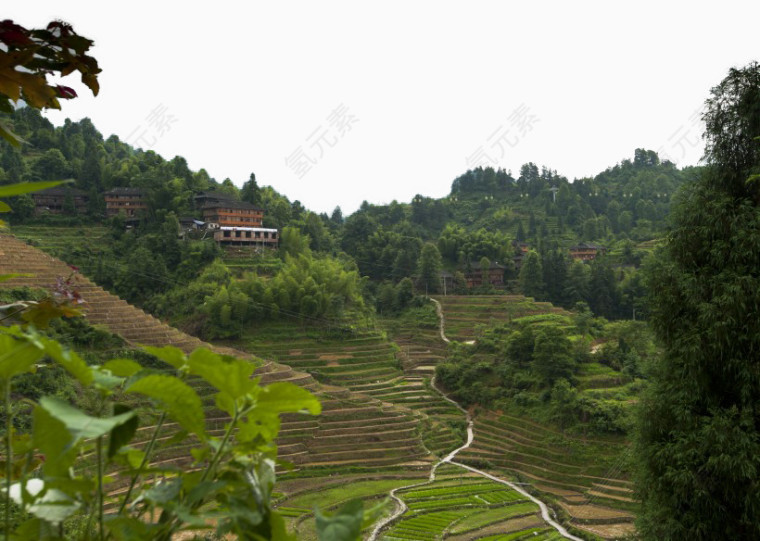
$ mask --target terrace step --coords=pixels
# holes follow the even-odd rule
[[[256,375],[260,375],[264,384],[281,381],[288,381],[322,394],[323,414],[319,417],[307,420],[294,414],[284,415],[278,440],[281,455],[298,464],[326,464],[337,459],[348,464],[353,462],[340,454],[353,454],[355,463],[365,461],[374,468],[391,467],[398,463],[410,463],[423,458],[425,454],[414,428],[416,421],[413,417],[375,399],[353,394],[347,389],[334,386],[320,386],[310,374],[276,362],[257,360]],[[78,273],[72,279],[76,288],[87,301],[84,307],[88,321],[121,335],[128,344],[173,345],[188,353],[202,346],[221,353],[251,359],[252,355],[232,348],[207,344],[168,325],[106,291]],[[51,289],[59,276],[71,276],[72,270],[66,263],[3,233],[0,237],[0,274],[31,273],[35,276],[20,276],[2,283],[1,287],[39,287]],[[369,371],[358,368],[365,364],[385,378],[387,373],[401,374],[394,366],[393,347],[375,331],[352,335],[344,353],[357,361],[347,379],[360,379]],[[154,464],[188,467],[187,448],[193,443],[189,440],[183,444],[162,450],[155,458]],[[209,411],[213,411],[213,397],[215,390],[196,377],[187,382],[194,387]],[[227,420],[226,416],[212,413],[207,420],[208,431],[219,434]],[[165,423],[158,441],[167,441],[179,430],[175,423]],[[152,426],[140,428],[137,439],[145,443],[152,435]],[[333,353],[315,348],[316,361],[327,362]],[[336,450],[337,443],[349,439],[355,444],[354,450]],[[373,358],[377,358],[382,371],[372,367]],[[291,342],[287,345],[291,350],[301,346]],[[114,495],[121,488],[114,485]]]

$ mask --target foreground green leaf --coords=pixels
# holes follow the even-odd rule
[[[109,440],[109,445],[107,455],[110,460],[120,449],[131,441],[135,434],[139,424],[139,420],[137,414],[130,419],[123,423],[113,428],[110,433]],[[130,407],[120,404],[114,404],[114,413],[118,415],[127,413],[132,411]]]
[[[318,538],[321,541],[354,541],[360,538],[363,519],[363,508],[361,500],[352,500],[347,503],[335,514],[331,516],[323,514],[319,509],[315,509],[315,514]]]
[[[169,416],[187,431],[197,435],[202,440],[206,440],[205,423],[205,418],[201,401],[196,392],[184,382],[173,376],[158,374],[152,374],[139,379],[128,387],[125,392],[132,393],[138,393],[151,398],[162,404]]]
[[[3,334],[0,334],[0,378],[5,379],[11,378],[15,375],[27,372],[32,371],[35,363],[43,356],[44,352],[34,344],[26,340]]]
[[[111,536],[118,541],[143,541],[147,539],[154,539],[153,535],[159,528],[154,525],[145,523],[142,519],[134,518],[120,515],[106,518],[106,527]]]
[[[81,384],[86,386],[92,383],[94,377],[91,369],[81,357],[72,350],[64,348],[61,344],[54,340],[42,336],[38,336],[39,341],[46,354],[78,380]]]
[[[252,380],[251,377],[255,368],[250,362],[220,355],[212,352],[207,349],[199,348],[192,352],[188,360],[191,374],[200,376],[220,391],[227,394],[234,400],[243,397],[252,391],[257,385],[257,380]]]
[[[65,181],[43,181],[41,182],[32,182],[18,183],[4,186],[0,186],[0,197],[5,198],[38,191],[57,186],[63,183]]]
[[[77,455],[77,448],[70,445],[72,441],[72,435],[67,429],[64,423],[54,417],[43,407],[36,406],[33,413],[33,441],[35,446],[45,458],[43,465],[43,471],[47,477],[66,476],[69,468],[73,465]]]
[[[262,388],[257,398],[257,407],[267,412],[276,414],[292,412],[307,411],[313,415],[319,415],[321,412],[321,405],[317,398],[307,390],[291,383],[285,382],[274,383]]]
[[[54,397],[47,396],[40,399],[40,406],[56,419],[62,422],[72,436],[74,443],[82,439],[94,439],[109,433],[116,427],[128,421],[134,417],[135,413],[131,411],[110,417],[96,417],[90,416],[78,409]]]
[[[143,350],[179,370],[186,364],[187,358],[183,351],[176,347],[172,346],[157,347],[151,346],[143,346]]]
[[[129,359],[114,359],[107,362],[103,365],[103,368],[110,371],[114,376],[126,378],[131,376],[142,370],[141,365],[133,360]]]

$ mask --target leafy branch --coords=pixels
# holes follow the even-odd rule
[[[117,359],[100,366],[89,366],[76,354],[30,327],[13,326],[0,330],[0,379],[3,383],[6,420],[5,449],[5,492],[7,501],[4,528],[7,539],[59,539],[73,535],[66,522],[86,510],[96,525],[98,539],[169,539],[179,531],[207,529],[214,522],[219,533],[235,533],[240,539],[285,538],[284,521],[270,505],[276,459],[273,442],[279,431],[281,413],[291,412],[319,414],[321,406],[310,392],[286,382],[260,386],[250,362],[199,349],[188,356],[174,347],[145,349],[177,371],[178,376],[146,370],[133,360]],[[22,454],[13,451],[22,448],[23,436],[13,433],[11,398],[13,377],[33,370],[45,356],[61,366],[83,386],[97,390],[113,414],[94,417],[54,397],[43,397],[35,404],[31,443]],[[138,427],[138,411],[118,398],[132,393],[149,399],[144,409],[176,422],[182,429],[173,442],[196,441],[191,452],[194,466],[188,473],[169,465],[151,465],[159,427],[144,450],[131,446]],[[197,392],[183,380],[193,375],[216,389],[216,404],[231,416],[221,440],[207,433],[203,407]],[[10,501],[25,507],[31,517],[11,531]],[[121,496],[108,496],[110,486],[123,477],[129,479],[129,489]],[[31,456],[44,456],[44,461],[31,470],[23,467]],[[115,497],[118,511],[110,515],[103,513],[104,505]],[[92,455],[94,446],[94,472],[77,458]],[[160,476],[165,480],[153,484],[148,476]]]
[[[48,84],[47,77],[56,73],[65,76],[77,71],[81,74],[81,80],[96,96],[99,91],[97,76],[101,71],[96,59],[86,54],[94,42],[77,34],[70,25],[61,21],[51,21],[45,29],[27,29],[9,20],[0,21],[0,69],[0,112],[11,113],[20,99],[36,109],[50,108],[61,109],[60,99],[71,99],[77,97],[75,90],[67,86]],[[9,128],[4,122],[0,122],[0,136],[13,145],[18,146],[24,141]]]

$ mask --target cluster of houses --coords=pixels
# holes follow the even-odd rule
[[[180,218],[180,236],[184,237],[197,231],[213,235],[213,239],[222,246],[249,246],[253,248],[277,247],[279,240],[278,229],[263,228],[264,210],[254,205],[212,192],[205,192],[194,196],[195,206],[203,218],[185,217]],[[78,214],[85,214],[90,196],[86,192],[73,188],[59,186],[34,193],[35,214],[62,214],[68,211]],[[103,193],[108,218],[123,214],[128,224],[137,221],[141,213],[148,208],[144,191],[137,188],[117,187]]]
[[[278,229],[263,228],[264,210],[249,203],[239,201],[211,192],[206,192],[195,196],[195,205],[201,212],[204,220],[199,224],[197,220],[193,220],[196,228],[204,228],[213,230],[213,239],[222,246],[232,246],[269,247],[276,248],[279,242]],[[180,225],[186,224],[188,219],[180,219]]]
[[[464,272],[465,281],[468,289],[488,285],[498,288],[505,286],[504,278],[506,267],[498,262],[491,262],[490,267],[485,274],[481,268],[475,268]],[[592,243],[582,243],[569,248],[570,257],[575,261],[589,262],[606,253],[606,247]],[[515,255],[513,259],[514,267],[518,272],[521,267],[524,258],[530,250],[528,243],[514,241]],[[448,271],[442,271],[440,275],[443,289],[453,291],[454,285],[454,275]]]
[[[279,241],[278,229],[263,228],[264,210],[253,205],[215,192],[203,192],[194,197],[195,207],[203,218],[187,217],[180,218],[180,237],[196,234],[204,236],[212,235],[217,244],[230,247],[277,248]],[[33,194],[36,214],[62,214],[66,212],[86,213],[89,197],[86,192],[74,188],[57,186]],[[116,187],[104,193],[107,217],[123,215],[128,223],[138,221],[141,212],[147,210],[146,193],[138,188]],[[468,289],[490,284],[495,287],[503,287],[506,266],[492,261],[487,273],[478,268],[464,273]],[[574,260],[585,262],[593,260],[606,252],[605,247],[591,243],[582,243],[569,248],[570,257]],[[514,266],[518,271],[531,247],[527,243],[514,241],[513,245],[515,249]],[[445,289],[453,288],[454,276],[445,270],[440,276]]]
[[[32,195],[35,205],[35,215],[52,214],[63,214],[69,210],[66,207],[67,204],[73,205],[72,210],[74,214],[85,214],[89,198],[88,194],[80,189],[58,186],[33,193]],[[68,204],[66,198],[70,198]]]
[[[581,243],[569,248],[569,253],[572,260],[585,262],[593,260],[606,253],[606,247],[592,243]],[[515,249],[514,263],[517,270],[519,270],[524,258],[531,249],[527,243],[523,242],[514,241],[513,246]]]

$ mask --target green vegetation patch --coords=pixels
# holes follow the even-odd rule
[[[493,508],[480,511],[469,514],[454,526],[451,530],[452,534],[464,533],[477,530],[489,525],[520,516],[532,514],[539,512],[539,507],[531,502],[526,503],[520,503],[506,507]]]

